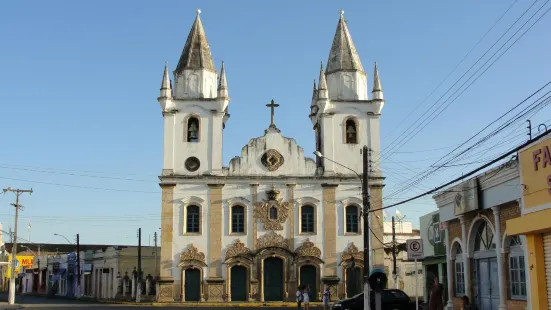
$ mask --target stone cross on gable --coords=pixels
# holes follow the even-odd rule
[[[270,127],[275,127],[274,118],[274,116],[275,110],[273,110],[277,107],[279,107],[279,104],[276,104],[273,99],[272,99],[270,104],[265,105],[271,109],[271,122]]]

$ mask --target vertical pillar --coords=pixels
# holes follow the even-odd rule
[[[507,308],[505,301],[505,281],[503,263],[503,257],[501,251],[501,236],[502,238],[500,223],[500,211],[499,207],[492,207],[492,209],[494,216],[495,233],[494,238],[495,243],[496,247],[495,251],[496,251],[497,262],[498,272],[498,283],[500,299],[498,309],[502,310]]]
[[[448,295],[448,299],[447,303],[445,307],[448,310],[453,310],[453,285],[452,281],[454,277],[453,278],[452,270],[451,249],[450,247],[451,245],[449,227],[449,222],[445,222],[445,244],[447,264],[447,281]]]
[[[462,242],[465,248],[463,249],[464,267],[465,287],[464,291],[466,296],[468,296],[470,300],[473,300],[471,292],[471,267],[467,236],[465,219],[463,215],[460,215],[459,218],[461,227],[462,235]]]
[[[295,250],[295,214],[296,210],[295,205],[294,191],[296,184],[287,184],[288,193],[289,211],[289,234],[288,239],[289,249],[293,251]],[[289,286],[288,291],[293,293],[296,292],[297,286],[297,275],[296,264],[290,264],[289,267],[290,272],[289,279]],[[319,292],[320,288],[318,286],[317,291]]]
[[[329,287],[332,300],[338,298],[338,291],[339,277],[337,276],[336,245],[337,230],[336,223],[337,225],[336,202],[336,189],[339,184],[322,184],[323,192],[323,218],[327,219],[324,223],[324,232],[323,236],[324,248],[323,253],[325,262],[322,281],[325,286]]]
[[[161,184],[162,191],[161,222],[161,250],[160,267],[159,292],[157,292],[157,300],[161,302],[170,302],[174,301],[174,281],[172,272],[173,264],[172,250],[173,230],[173,202],[174,190],[176,185],[174,182],[169,184]],[[134,283],[132,283],[132,291],[134,291]]]
[[[253,210],[251,210],[252,230],[251,250],[256,250],[257,234],[258,227],[257,220],[254,216],[254,210],[258,202],[258,188],[259,184],[255,183],[250,184],[252,206]],[[251,299],[258,301],[260,297],[259,291],[258,270],[258,259],[253,262],[251,273],[251,286],[250,284]]]
[[[374,184],[370,186],[371,207],[378,210],[371,212],[369,216],[369,221],[371,232],[363,232],[369,234],[370,238],[370,250],[371,248],[370,266],[366,266],[372,270],[373,268],[384,270],[384,245],[378,240],[384,241],[383,212],[380,208],[383,206],[382,197],[382,191],[383,185]],[[377,236],[376,239],[373,235]]]
[[[224,184],[208,184],[209,188],[208,224],[209,228],[208,257],[209,257],[207,287],[208,301],[223,301],[224,283],[222,276],[222,228],[223,216],[222,191]]]

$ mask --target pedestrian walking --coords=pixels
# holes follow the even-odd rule
[[[428,310],[443,310],[442,291],[442,287],[438,280],[437,276],[435,279],[434,277],[434,282],[433,286],[431,290],[431,294],[429,300],[429,305]]]
[[[466,310],[476,310],[476,306],[473,304],[471,304],[468,296],[464,296],[462,297],[463,303],[463,309]]]

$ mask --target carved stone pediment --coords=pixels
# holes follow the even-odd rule
[[[359,251],[357,247],[352,242],[349,247],[341,254],[341,262],[348,261],[354,258],[355,261],[361,261],[363,262],[364,257],[364,253],[363,251]]]
[[[272,188],[272,190],[266,191],[267,199],[263,199],[265,201],[256,203],[254,210],[254,217],[259,219],[264,225],[264,230],[283,230],[283,224],[287,220],[289,213],[289,202],[282,202],[282,198],[279,197],[280,193],[279,191]]]
[[[283,236],[279,235],[273,231],[271,231],[261,236],[257,239],[257,248],[260,249],[271,247],[277,247],[281,248],[288,249],[288,244],[287,240]]]
[[[298,257],[312,257],[321,258],[321,250],[317,247],[307,238],[295,251]]]
[[[226,252],[225,257],[226,261],[234,257],[241,256],[239,255],[249,254],[251,253],[250,249],[246,247],[244,243],[242,243],[238,238],[234,243],[230,245]]]
[[[191,244],[189,248],[183,251],[182,252],[180,256],[180,261],[179,266],[192,265],[206,266],[207,265],[205,261],[205,255],[203,252],[199,252],[197,248],[192,244]]]

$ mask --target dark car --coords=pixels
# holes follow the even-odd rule
[[[384,289],[381,293],[382,310],[415,310],[415,302],[412,302],[409,296],[403,291],[396,289]],[[335,302],[331,308],[335,310],[363,310],[364,306],[364,294],[361,293],[350,298]],[[375,294],[372,290],[370,294],[371,304],[371,309],[375,310]]]

